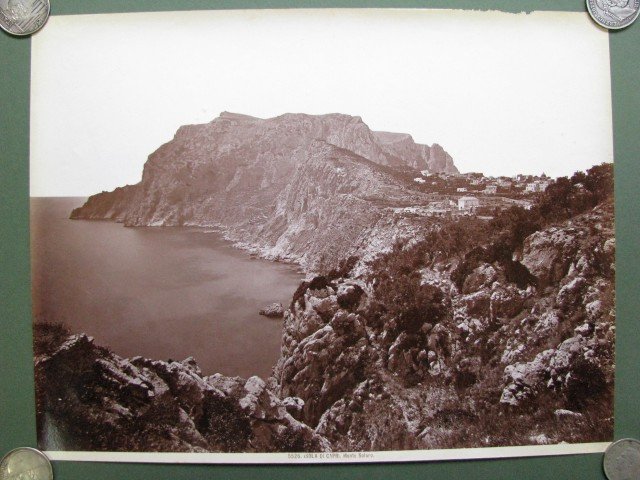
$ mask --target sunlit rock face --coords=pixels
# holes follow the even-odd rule
[[[288,114],[266,120],[225,112],[208,124],[181,127],[173,139],[151,154],[145,164],[141,183],[92,196],[84,206],[74,211],[70,217],[78,219],[109,219],[122,222],[129,226],[166,226],[185,225],[218,227],[232,240],[266,258],[296,261],[311,268],[327,258],[341,259],[375,241],[376,235],[392,236],[397,228],[389,223],[386,211],[392,207],[422,203],[426,196],[394,174],[394,167],[407,167],[434,172],[457,172],[451,158],[437,143],[432,146],[416,144],[409,135],[374,132],[358,117],[339,114],[320,115]]]

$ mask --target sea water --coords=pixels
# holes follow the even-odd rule
[[[252,258],[245,252],[234,248],[217,233],[199,229],[176,227],[144,227],[128,228],[118,223],[107,221],[72,220],[68,218],[71,210],[84,202],[84,198],[31,198],[31,257],[33,312],[35,320],[64,323],[73,333],[82,332],[94,337],[97,344],[108,347],[119,356],[129,357],[140,355],[153,359],[180,360],[193,355],[205,375],[220,373],[229,376],[268,376],[279,355],[282,332],[282,320],[263,317],[258,314],[259,309],[275,301],[287,306],[303,275],[290,265]]]

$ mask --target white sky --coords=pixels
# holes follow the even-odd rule
[[[418,143],[440,143],[451,154],[460,171],[481,171],[489,175],[524,173],[566,175],[613,158],[608,35],[594,25],[586,13],[538,12],[526,15],[497,12],[417,10],[255,10],[61,16],[52,17],[44,29],[32,38],[31,160],[31,196],[83,196],[139,181],[147,155],[172,138],[179,125],[209,122],[224,110],[266,118],[293,111],[314,114],[337,112],[360,116],[372,129],[410,133]]]

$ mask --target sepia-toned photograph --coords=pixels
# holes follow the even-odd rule
[[[143,453],[209,454],[180,461],[228,462],[222,454],[244,453],[233,462],[256,461],[250,454],[286,454],[275,461],[388,461],[425,458],[419,452],[528,447],[526,455],[597,451],[613,438],[615,307],[614,165],[608,37],[582,13],[439,10],[256,10],[55,16],[32,41],[30,214],[34,353],[38,446],[54,459],[92,459],[90,452]],[[418,452],[408,457],[377,452]]]

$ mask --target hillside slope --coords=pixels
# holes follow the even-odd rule
[[[455,284],[459,261],[421,258],[417,246],[390,254],[373,267],[367,283],[361,279],[319,277],[299,290],[285,318],[282,354],[274,374],[280,396],[296,396],[306,402],[301,419],[331,441],[335,450],[368,450],[534,444],[609,440],[612,433],[612,404],[614,357],[613,209],[609,201],[582,215],[538,231],[526,238],[520,262],[548,282],[544,288],[520,285],[510,279],[504,263],[480,261],[464,278],[461,289]],[[381,280],[392,272],[402,272],[403,277]]]

